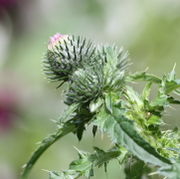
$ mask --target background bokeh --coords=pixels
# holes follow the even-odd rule
[[[42,59],[47,47],[48,38],[57,32],[65,34],[76,34],[86,36],[94,40],[98,43],[116,44],[124,47],[129,50],[131,61],[132,59],[131,71],[142,70],[149,66],[149,72],[154,73],[161,76],[171,70],[176,62],[176,68],[177,76],[180,76],[180,0],[153,0],[149,1],[137,0],[48,0],[0,0],[0,179],[18,179],[23,165],[36,147],[38,141],[56,128],[51,119],[57,119],[65,108],[63,101],[62,89],[55,89],[56,85],[48,82],[42,72]],[[74,135],[69,135],[54,145],[43,155],[34,168],[29,178],[32,179],[43,179],[48,178],[48,174],[42,169],[49,170],[58,170],[67,169],[68,165],[70,161],[77,158],[77,153],[73,146],[75,146],[82,150],[92,151],[92,146],[108,148],[111,144],[107,138],[100,135],[93,139],[90,131],[87,131],[83,140],[80,144]],[[101,178],[124,179],[123,169],[115,161],[110,163],[108,175],[104,173],[103,169],[97,170],[94,178],[99,179]],[[167,111],[165,119],[168,127],[179,126],[178,115],[179,108],[177,107]]]

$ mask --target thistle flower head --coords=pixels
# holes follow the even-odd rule
[[[66,104],[79,103],[85,103],[96,98],[102,94],[104,90],[121,90],[124,82],[124,74],[127,67],[128,66],[127,55],[123,50],[116,47],[106,46],[108,47],[100,47],[99,49],[90,42],[83,38],[79,36],[63,35],[58,33],[51,37],[48,45],[48,49],[44,63],[44,70],[50,79],[54,81],[61,81],[60,85],[68,81],[69,83],[69,89],[67,93],[67,97]]]
[[[48,50],[46,56],[44,60],[44,70],[45,72],[51,80],[56,81],[60,81],[64,82],[69,80],[71,76],[77,69],[82,68],[83,65],[84,67],[84,64],[92,64],[91,62],[93,61],[95,57],[96,49],[92,43],[84,38],[77,36],[77,37],[69,35],[63,35],[58,33],[51,37],[48,46]]]

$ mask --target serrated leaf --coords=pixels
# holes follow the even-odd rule
[[[142,72],[137,72],[126,77],[126,80],[129,82],[133,82],[137,80],[140,80],[147,81],[160,84],[161,83],[161,79],[156,76],[152,74],[147,73],[146,71]]]
[[[130,157],[126,163],[125,166],[125,170],[124,170],[126,175],[126,179],[138,179],[145,178],[142,176],[146,175],[144,176],[148,179],[150,179],[150,176],[147,175],[149,174],[151,170],[144,162],[140,160],[135,157]]]
[[[72,162],[71,163],[68,170],[56,173],[57,172],[50,172],[51,176],[54,177],[61,177],[59,178],[56,179],[71,179],[78,178],[81,176],[85,176],[88,178],[94,176],[94,167],[99,167],[104,166],[105,168],[105,172],[107,169],[107,163],[111,160],[119,157],[120,155],[121,157],[121,148],[119,147],[115,147],[106,152],[101,149],[94,147],[95,152],[91,154],[87,152],[86,152],[76,149],[77,150],[80,158]],[[121,158],[124,158],[125,156],[124,150],[123,152],[122,151],[123,155]],[[49,178],[51,179],[55,179],[57,178]]]
[[[111,138],[113,142],[123,146],[129,151],[136,156],[141,160],[145,161],[145,162],[153,164],[157,166],[167,166],[172,163],[167,159],[163,157],[158,153],[156,151],[154,148],[139,135],[134,126],[133,121],[130,120],[121,115],[121,111],[119,109],[115,108],[113,110],[113,116],[109,114],[105,113],[104,109],[97,117],[97,121],[94,121],[95,125],[99,126],[102,130],[108,133]],[[108,121],[108,125],[106,124]]]

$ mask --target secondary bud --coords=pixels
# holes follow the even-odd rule
[[[101,65],[102,64],[96,64],[96,66],[91,67],[84,69],[80,69],[76,71],[73,75],[71,79],[72,83],[71,82],[69,90],[67,94],[67,98],[65,102],[66,104],[70,105],[74,103],[85,103],[89,102],[94,99],[95,99],[101,95],[103,87],[104,87],[103,69]]]

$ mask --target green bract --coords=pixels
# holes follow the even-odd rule
[[[163,76],[162,79],[146,72],[127,73],[127,67],[129,66],[128,53],[123,50],[113,46],[95,46],[84,38],[58,34],[52,37],[48,46],[48,50],[45,61],[45,71],[50,79],[67,83],[66,97],[65,102],[69,107],[57,121],[58,126],[56,132],[44,139],[28,161],[22,174],[22,178],[26,178],[32,167],[45,150],[59,139],[70,133],[75,133],[80,141],[86,128],[90,123],[93,127],[92,132],[95,137],[97,130],[107,134],[112,141],[113,147],[107,151],[94,147],[94,151],[92,154],[78,150],[79,158],[71,163],[68,170],[64,170],[59,172],[49,171],[49,175],[50,179],[72,179],[84,176],[88,178],[94,175],[94,168],[104,166],[106,172],[108,163],[113,159],[117,159],[120,164],[125,166],[126,179],[139,179],[149,175],[153,170],[157,170],[150,175],[157,174],[173,179],[180,179],[180,134],[178,128],[171,130],[161,129],[164,124],[163,117],[165,109],[172,104],[180,104],[180,102],[177,98],[180,93],[180,80],[176,78],[174,69],[168,74]],[[131,84],[135,82],[144,81],[146,84],[141,94],[135,91]],[[154,83],[157,87],[157,94],[154,98],[150,98],[152,87]]]

